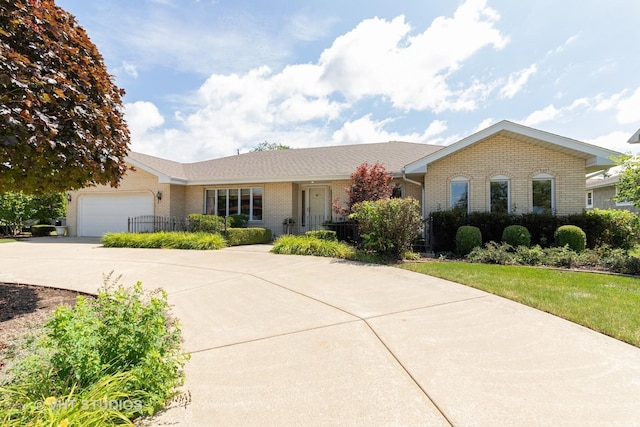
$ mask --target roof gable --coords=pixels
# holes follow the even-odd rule
[[[620,156],[620,153],[568,138],[535,129],[504,120],[493,125],[423,158],[408,164],[405,168],[405,173],[426,173],[429,164],[434,162],[498,134],[502,134],[520,141],[544,147],[585,159],[586,172],[591,172],[609,168],[616,165],[610,158]]]

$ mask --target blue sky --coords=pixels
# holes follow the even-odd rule
[[[640,59],[638,53],[640,2],[632,0],[539,0],[533,1],[493,0],[440,1],[397,0],[340,1],[162,0],[57,0],[57,4],[76,16],[102,54],[118,85],[126,90],[125,115],[132,133],[132,150],[181,161],[196,161],[242,153],[264,141],[286,144],[294,148],[400,140],[434,144],[449,144],[503,119],[624,152],[636,153],[639,148],[625,143],[640,126]]]

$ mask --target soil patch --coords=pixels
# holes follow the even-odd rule
[[[55,308],[60,305],[66,305],[71,306],[75,305],[76,297],[82,293],[73,291],[28,285],[0,283],[0,373],[4,370],[7,359],[21,357],[16,353],[18,344],[27,333],[33,332],[42,327]]]

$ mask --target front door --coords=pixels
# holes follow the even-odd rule
[[[327,199],[328,189],[325,187],[309,187],[307,191],[308,203],[307,202],[308,210],[308,215],[306,225],[307,230],[313,230],[322,228],[322,224],[328,217],[328,197]]]

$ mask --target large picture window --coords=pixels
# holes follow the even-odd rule
[[[248,216],[250,221],[261,221],[263,213],[263,192],[262,188],[257,187],[253,188],[219,189],[206,190],[205,213],[224,217],[237,214],[243,214]]]
[[[554,181],[552,176],[545,174],[540,174],[533,177],[532,186],[533,203],[532,210],[533,213],[542,214],[549,214],[553,213],[555,209],[554,198]]]
[[[467,179],[463,177],[458,177],[451,180],[450,187],[450,207],[456,210],[460,210],[464,212],[468,212],[469,204],[469,183]]]
[[[500,213],[510,213],[510,182],[508,177],[504,176],[494,176],[490,182],[490,208],[491,212]]]

